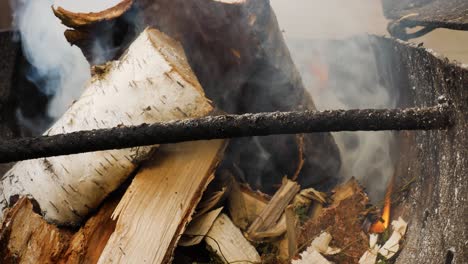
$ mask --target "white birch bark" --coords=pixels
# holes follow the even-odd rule
[[[121,125],[133,125],[208,115],[212,108],[196,78],[189,67],[182,49],[175,41],[154,29],[146,29],[134,42],[120,60],[109,63],[105,72],[94,77],[87,86],[82,96],[69,109],[45,134],[50,135],[85,130],[114,127]],[[27,196],[37,201],[45,218],[49,221],[59,224],[75,225],[101,202],[109,193],[117,188],[135,168],[138,162],[149,154],[153,146],[104,151],[23,161],[18,163],[1,178],[0,195],[3,188],[3,193],[0,197],[0,209],[7,204],[13,195]]]

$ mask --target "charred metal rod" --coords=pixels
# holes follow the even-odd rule
[[[369,131],[392,130],[420,130],[443,129],[452,125],[451,112],[448,107],[440,105],[436,107],[400,109],[389,109],[377,110],[373,109],[355,110],[306,111],[300,112],[278,112],[236,115],[224,115],[182,120],[163,123],[145,124],[138,126],[82,131],[66,134],[9,140],[0,143],[0,163],[38,158],[113,149],[118,149],[141,146],[199,140],[220,139],[254,136],[262,136],[278,134],[290,134],[341,131]]]

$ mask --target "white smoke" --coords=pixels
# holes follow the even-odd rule
[[[294,60],[298,67],[307,88],[312,95],[318,109],[395,108],[398,98],[398,92],[393,92],[379,84],[379,74],[385,74],[378,72],[374,53],[366,43],[360,44],[347,38],[354,35],[372,31],[376,33],[384,33],[386,21],[381,13],[380,1],[358,1],[316,0],[297,0],[291,1],[271,0]],[[353,176],[364,184],[372,200],[379,200],[383,198],[388,183],[394,172],[394,164],[392,158],[392,148],[395,142],[394,135],[390,132],[351,132],[347,133],[334,133],[335,140],[340,149],[342,160],[342,175],[347,178]],[[329,46],[331,42],[323,42],[327,39],[343,39],[335,50]],[[332,67],[341,69],[338,73],[329,71]]]
[[[77,47],[72,47],[66,40],[63,34],[66,28],[61,23],[53,14],[51,7],[54,1],[50,0],[36,0],[32,1],[20,0],[11,5],[15,7],[13,16],[14,20],[14,24],[21,37],[23,51],[28,61],[31,63],[32,67],[27,77],[38,86],[44,94],[52,96],[48,110],[48,115],[55,119],[62,115],[68,107],[81,93],[85,83],[90,77],[90,70],[89,65],[82,53]]]

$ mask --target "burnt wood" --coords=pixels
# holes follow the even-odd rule
[[[452,125],[450,108],[445,104],[433,107],[425,108],[395,109],[380,109],[313,111],[259,113],[255,114],[233,115],[209,116],[204,118],[181,120],[163,123],[145,124],[138,126],[75,132],[67,134],[18,139],[1,142],[0,147],[0,162],[9,162],[22,160],[103,150],[116,149],[199,140],[222,139],[242,137],[321,132],[344,131],[412,130],[444,129]]]
[[[418,37],[431,31],[436,28],[445,28],[457,30],[468,30],[468,1],[464,0],[382,0],[385,16],[394,21],[389,24],[388,30],[394,36],[403,39],[408,39]],[[412,28],[418,26],[426,27],[416,34],[406,34],[406,28]]]
[[[468,258],[467,244],[468,238],[467,225],[468,197],[468,66],[457,64],[416,45],[387,38],[371,37],[371,48],[374,52],[383,77],[391,89],[400,90],[403,100],[399,107],[429,106],[442,94],[451,99],[453,107],[454,126],[446,131],[414,131],[398,133],[401,140],[397,170],[395,171],[396,189],[392,220],[402,216],[409,224],[403,247],[396,260],[397,264],[415,263],[440,264],[464,264]],[[408,185],[405,191],[400,187]]]

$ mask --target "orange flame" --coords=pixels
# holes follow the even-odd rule
[[[386,195],[385,194],[384,209],[383,207],[381,218],[376,222],[372,225],[369,231],[372,233],[382,233],[388,228],[390,220],[391,202],[391,197],[393,186],[393,179],[389,184],[387,188]]]
[[[315,77],[318,83],[318,87],[321,89],[324,89],[328,87],[329,75],[329,68],[328,66],[319,55],[315,55],[313,59],[313,63],[309,65],[309,69],[311,74]]]

